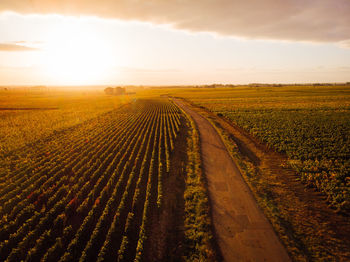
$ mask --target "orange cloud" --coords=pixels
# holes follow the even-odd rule
[[[0,11],[13,11],[21,13],[52,13],[70,15],[90,15],[108,18],[114,18],[126,20],[136,20],[162,24],[169,24],[176,28],[192,31],[203,31],[232,36],[259,39],[270,39],[300,41],[331,42],[344,41],[350,39],[350,0],[249,0],[202,0],[198,1],[182,0],[120,0],[116,1],[110,0],[49,0],[0,0]]]
[[[26,46],[21,45],[13,44],[0,43],[0,51],[14,51],[12,52],[21,51],[34,51],[38,49]]]

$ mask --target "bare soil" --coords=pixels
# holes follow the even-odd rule
[[[187,108],[191,106],[191,111],[196,111],[208,118],[229,135],[231,141],[236,144],[243,159],[247,159],[253,164],[257,171],[257,176],[254,183],[248,181],[249,185],[260,204],[262,198],[269,199],[267,205],[272,203],[273,207],[266,207],[266,203],[262,203],[263,208],[265,213],[272,222],[277,233],[287,247],[292,259],[296,261],[350,261],[350,218],[349,214],[338,213],[327,205],[326,197],[312,188],[308,188],[299,180],[298,176],[293,170],[285,168],[288,158],[284,155],[274,151],[243,130],[226,119],[218,116],[202,108],[194,107],[187,103],[181,102]],[[218,189],[225,188],[220,183]]]
[[[203,170],[207,180],[212,216],[216,239],[222,257],[224,261],[291,261],[285,249],[276,235],[271,225],[257,204],[248,186],[244,181],[240,172],[227,150],[220,136],[208,120],[194,110],[187,104],[180,100],[174,99],[175,102],[191,116],[197,125],[200,137]]]
[[[162,205],[160,209],[154,211],[151,218],[150,235],[146,243],[146,261],[181,261],[183,254],[184,228],[184,201],[185,179],[185,170],[187,158],[187,138],[188,128],[182,119],[183,123],[175,143],[175,149],[171,157],[171,167],[169,173],[164,177],[163,186],[163,196]]]

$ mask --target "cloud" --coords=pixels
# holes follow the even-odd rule
[[[0,43],[0,51],[11,51],[15,52],[20,51],[34,51],[38,49],[36,48],[30,47],[22,45],[15,44],[9,43]]]
[[[346,40],[350,38],[350,0],[252,0],[248,1],[244,0],[148,0],[77,0],[73,1],[69,0],[0,0],[0,11],[13,11],[21,13],[34,13],[47,14],[52,13],[68,15],[89,15],[107,18],[114,18],[126,20],[134,20],[150,22],[160,24],[169,24],[175,28],[198,32],[211,32],[219,34],[245,38],[324,42],[337,42]]]
[[[350,48],[350,39],[346,40],[338,42],[338,46],[342,47],[343,48]]]
[[[45,43],[42,41],[25,41],[21,40],[23,41],[14,41],[10,43],[21,45],[36,45]]]

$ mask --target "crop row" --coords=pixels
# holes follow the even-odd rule
[[[34,146],[22,148],[25,155],[30,156],[30,161],[16,164],[16,168],[0,175],[0,213],[2,217],[0,227],[0,261],[91,261],[120,260],[129,261],[134,259],[141,260],[143,256],[143,249],[147,236],[147,229],[150,209],[160,208],[162,201],[162,182],[169,170],[171,153],[175,146],[175,140],[180,128],[180,113],[174,105],[165,100],[139,100],[131,104],[58,134],[50,140],[38,141]]]

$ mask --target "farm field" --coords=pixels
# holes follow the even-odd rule
[[[241,172],[259,204],[279,235],[294,261],[345,260],[350,259],[349,202],[349,96],[350,86],[344,86],[238,86],[227,88],[199,88],[158,90],[159,93],[183,99],[199,113],[207,118],[216,127],[233,158],[240,167]]]
[[[95,117],[104,112],[107,112],[120,106],[128,102],[131,98],[125,98],[106,96],[100,92],[92,92],[74,91],[70,92],[57,90],[48,91],[28,90],[20,90],[13,89],[6,91],[0,90],[0,155],[8,154],[11,151],[44,137],[51,135],[56,131],[62,130],[78,124]]]
[[[264,246],[281,242],[281,248],[269,247],[270,252],[286,257],[284,247],[293,261],[311,261],[350,258],[350,251],[346,247],[350,240],[347,236],[350,194],[350,125],[350,86],[238,86],[210,88],[176,88],[158,87],[141,89],[131,95],[111,96],[98,92],[42,92],[4,91],[0,93],[0,261],[161,261],[165,259],[176,261],[220,261],[223,257],[258,257]],[[242,201],[234,201],[239,194],[248,190],[242,179],[235,180],[233,185],[227,177],[227,165],[240,165],[239,171],[234,171],[237,177],[243,176],[253,194],[243,199],[250,199],[245,208]],[[266,240],[258,237],[265,215],[275,228],[264,235],[273,234]],[[215,150],[208,149],[204,155],[202,142],[210,146],[214,134],[217,144]],[[205,124],[190,116],[198,114],[210,121]],[[211,160],[221,164],[220,154],[225,155],[225,165],[215,167]],[[211,125],[215,127],[207,138],[202,137]],[[246,152],[256,154],[250,163],[247,159]],[[256,153],[250,140],[260,144]],[[227,239],[227,246],[221,246],[223,237]],[[247,240],[241,232],[248,232]],[[241,147],[250,149],[241,152]],[[256,201],[265,214],[256,205]]]
[[[24,115],[21,111],[2,112],[1,119],[11,126],[1,125],[1,132],[10,134],[2,140],[3,150],[0,160],[1,165],[0,184],[0,261],[6,261],[141,261],[147,260],[145,248],[151,230],[151,224],[156,222],[161,213],[163,202],[163,183],[174,169],[184,170],[196,164],[190,161],[184,162],[182,168],[172,166],[173,151],[179,143],[177,138],[181,127],[184,131],[187,122],[180,110],[166,99],[136,99],[125,101],[111,97],[79,98],[65,94],[63,98],[55,96],[53,101],[39,96],[44,102],[39,103],[21,98],[24,103],[32,103],[37,107],[58,104],[68,110],[46,112],[27,110]],[[22,143],[15,145],[12,130],[23,128],[17,135],[27,141],[27,135],[33,135],[28,144]],[[181,255],[191,257],[195,257],[211,250],[199,251],[194,248]],[[192,237],[187,243],[195,245],[201,242]],[[187,221],[187,232],[191,232],[194,225]],[[187,133],[182,131],[186,155],[186,142]],[[187,209],[187,215],[196,215],[196,210]],[[43,119],[42,123],[36,128],[39,119]],[[186,206],[194,202],[185,201]],[[197,183],[192,182],[194,191]],[[32,125],[26,126],[32,120]],[[43,131],[43,125],[48,131]]]
[[[43,1],[5,0],[0,3],[0,262],[266,262],[303,262],[350,261],[350,42],[349,36],[350,1],[224,1]]]
[[[313,187],[327,195],[327,202],[340,211],[350,211],[350,93],[350,86],[285,86],[281,87],[246,87],[211,89],[195,89],[179,91],[173,93],[186,99],[195,105],[206,108],[219,116],[223,116],[233,123],[245,130],[265,144],[277,151],[286,154],[289,159],[289,164],[299,175],[301,180],[309,186]]]

